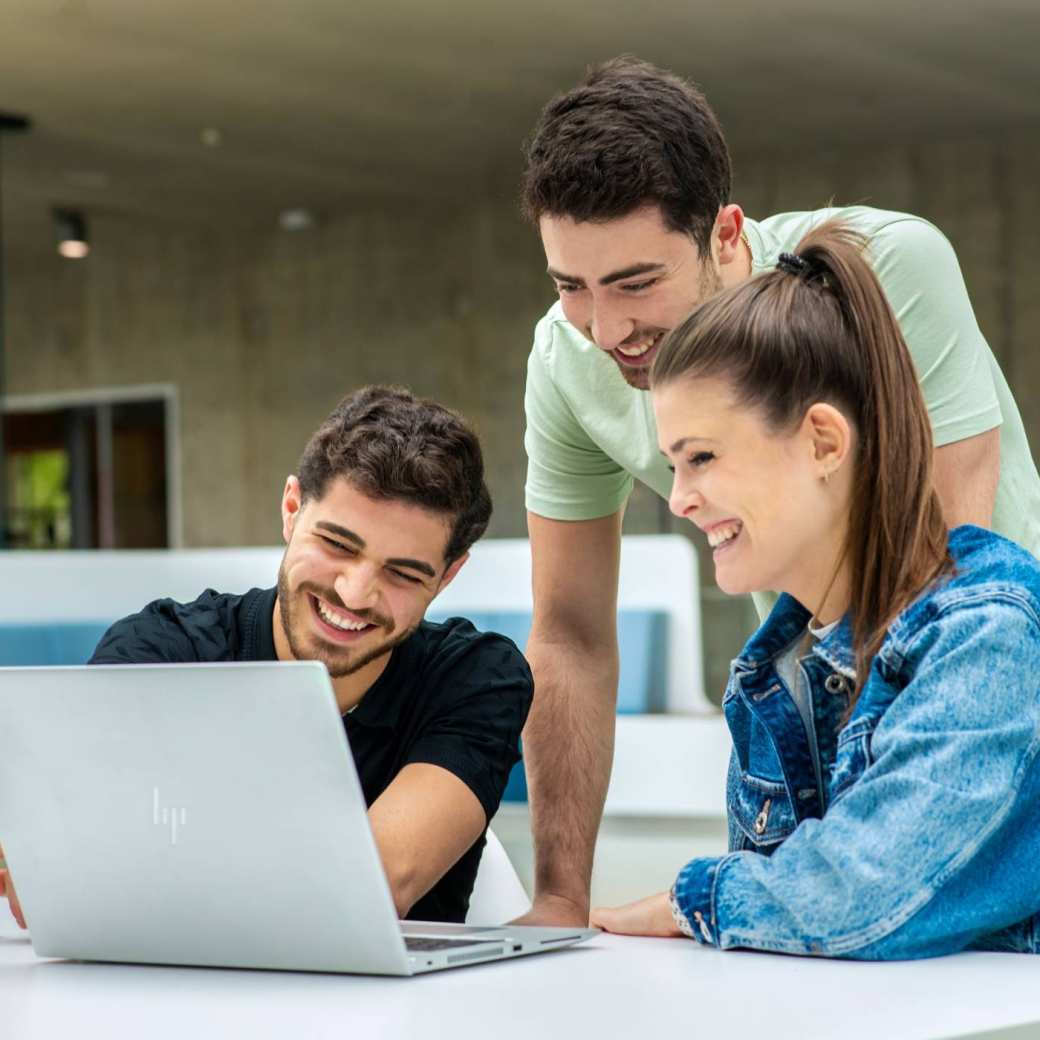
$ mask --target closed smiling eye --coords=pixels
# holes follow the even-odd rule
[[[354,555],[355,551],[352,547],[346,545],[334,539],[322,535],[318,535],[319,539],[330,548],[336,551],[350,555]]]
[[[637,293],[653,287],[659,281],[658,277],[636,283],[630,283],[620,287],[626,292]]]

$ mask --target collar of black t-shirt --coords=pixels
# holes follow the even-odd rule
[[[355,726],[376,727],[396,729],[401,713],[403,698],[407,696],[408,684],[401,680],[407,671],[408,661],[419,651],[415,641],[422,638],[421,629],[391,651],[391,659],[379,677],[365,693],[355,710],[344,716],[349,730]],[[276,587],[266,590],[252,590],[243,597],[240,616],[241,644],[241,659],[255,661],[278,661],[273,634],[273,613],[278,591]]]

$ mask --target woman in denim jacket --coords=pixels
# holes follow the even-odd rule
[[[703,945],[862,959],[918,958],[974,949],[1040,952],[1040,563],[1016,545],[979,527],[965,526],[947,532],[931,478],[932,436],[912,361],[885,297],[852,233],[831,223],[813,231],[769,273],[713,297],[693,313],[663,344],[650,377],[660,445],[675,467],[670,509],[708,534],[720,588],[732,594],[771,589],[784,593],[733,664],[723,706],[734,744],[728,780],[730,854],[692,860],[680,872],[672,890],[618,909],[594,911],[593,924],[626,934],[689,936]]]

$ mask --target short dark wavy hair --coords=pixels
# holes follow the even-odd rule
[[[524,214],[535,224],[542,215],[569,217],[576,221],[605,221],[623,217],[643,205],[658,204],[668,228],[692,235],[703,257],[707,254],[718,209],[729,202],[731,187],[730,155],[720,124],[702,93],[680,77],[628,55],[593,67],[580,85],[553,98],[545,107],[526,146],[526,166],[521,187]]]
[[[393,386],[367,386],[345,396],[308,442],[297,467],[302,500],[321,499],[332,479],[342,476],[361,492],[374,498],[403,501],[452,518],[451,530],[444,559],[449,565],[463,555],[484,534],[492,513],[492,501],[485,482],[482,451],[476,433],[460,415],[430,400],[417,398],[406,388]]]

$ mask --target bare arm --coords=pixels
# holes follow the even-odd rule
[[[524,731],[524,755],[529,788],[536,862],[534,904],[524,923],[587,924],[593,855],[612,764],[618,672],[616,610],[622,512],[590,521],[564,522],[528,513],[533,569],[534,619],[526,653],[535,679],[535,700]]]
[[[937,448],[935,452],[934,482],[942,503],[948,527],[952,528],[967,523],[986,528],[991,526],[1000,472],[1000,431],[998,427],[981,434]]]
[[[369,819],[399,917],[404,917],[418,900],[423,897],[479,838],[487,822],[480,800],[461,779],[442,767],[422,762],[406,765],[369,809]]]

